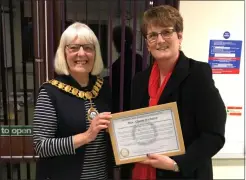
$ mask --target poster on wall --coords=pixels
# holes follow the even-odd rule
[[[223,147],[213,158],[244,158],[244,147],[245,149],[244,140],[244,98],[244,51],[242,51],[244,32],[240,29],[210,29],[207,44],[209,47],[208,63],[210,64],[213,74],[213,78],[225,104],[227,115],[226,125],[225,130],[225,143]]]
[[[233,32],[227,31],[221,31],[220,33],[216,33],[211,36],[213,37],[210,37],[208,63],[209,63],[212,69],[213,74],[239,74],[240,72],[241,50],[242,52],[242,40],[238,40],[234,39],[231,38],[231,33]]]

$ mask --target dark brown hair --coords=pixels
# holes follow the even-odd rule
[[[170,27],[174,27],[175,31],[178,32],[183,32],[183,19],[178,10],[175,8],[169,5],[159,5],[161,6],[156,6],[149,9],[145,11],[143,17],[142,22],[141,31],[144,37],[146,37],[147,31],[148,26],[153,25],[153,26]]]

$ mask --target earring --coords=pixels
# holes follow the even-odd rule
[[[181,43],[179,46],[179,50],[181,50],[182,46],[181,48]]]

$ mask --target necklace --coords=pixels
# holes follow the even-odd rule
[[[76,88],[66,84],[54,79],[48,81],[48,83],[53,84],[51,85],[55,86],[60,89],[77,97],[85,100],[89,100],[90,103],[90,107],[88,111],[87,112],[87,117],[89,121],[90,121],[96,117],[99,114],[97,110],[93,107],[92,103],[92,99],[97,97],[101,88],[103,84],[103,79],[97,77],[97,79],[91,91],[80,91],[80,90]]]

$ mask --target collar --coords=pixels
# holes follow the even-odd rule
[[[85,87],[81,87],[79,83],[70,75],[58,75],[55,79],[69,85],[74,87],[80,90],[85,91],[91,91],[93,87],[94,83],[95,84],[97,77],[90,74],[89,77],[89,81],[87,86]]]

